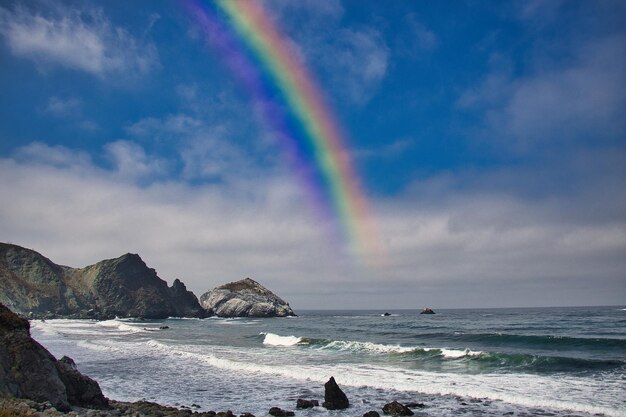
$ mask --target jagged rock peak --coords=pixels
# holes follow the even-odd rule
[[[42,318],[62,317],[106,319],[121,316],[152,318],[165,318],[170,316],[185,317],[206,317],[206,312],[200,305],[196,297],[177,279],[171,287],[159,277],[154,269],[147,266],[138,254],[127,253],[117,258],[104,260],[83,268],[73,268],[56,264],[35,251],[10,244],[0,243],[0,301],[16,312]]]
[[[207,311],[215,314],[221,317],[277,317],[296,316],[288,303],[250,277],[245,279],[225,284],[207,292],[201,296],[200,303]]]

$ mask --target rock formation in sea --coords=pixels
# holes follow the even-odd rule
[[[324,384],[325,390],[325,399],[322,406],[330,410],[334,410],[345,409],[349,407],[349,400],[345,394],[338,385],[332,375],[329,380]]]
[[[215,288],[207,292],[200,297],[200,304],[209,312],[221,317],[278,317],[295,316],[295,315],[289,304],[269,290],[257,282],[249,278],[238,281],[229,283]]]
[[[206,317],[207,313],[200,305],[195,295],[187,289],[181,281],[175,280],[172,287],[168,287],[166,282],[159,277],[154,269],[148,267],[137,254],[126,254],[118,258],[105,260],[84,268],[75,268],[58,265],[35,251],[11,244],[0,243],[0,301],[16,312],[33,317],[63,317],[108,319],[116,316],[125,317],[164,318],[171,316],[196,317]]]
[[[411,416],[415,413],[406,406],[407,405],[402,404],[397,401],[393,401],[393,402],[385,404],[383,408],[383,413],[387,415],[400,416]]]
[[[71,405],[94,408],[108,408],[108,401],[103,395],[97,382],[77,371],[71,359],[66,358],[62,361],[58,361],[43,347],[31,338],[29,322],[25,319],[19,317],[0,302],[0,392],[12,396],[41,402],[48,401],[59,410],[69,410]]]
[[[299,409],[307,409],[319,406],[319,404],[318,400],[310,400],[299,398],[301,399],[297,399],[296,408]]]

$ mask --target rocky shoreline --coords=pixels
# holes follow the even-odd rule
[[[74,406],[69,411],[65,412],[57,410],[50,402],[37,402],[32,400],[5,396],[0,396],[0,417],[7,417],[119,417],[235,417],[231,411],[221,412],[197,412],[190,409],[170,407],[147,401],[129,402],[125,402],[109,400],[109,409],[97,409],[85,408]]]
[[[0,303],[0,417],[51,417],[60,416],[85,417],[237,417],[231,410],[217,412],[213,411],[199,412],[191,409],[200,407],[192,403],[191,407],[177,408],[146,401],[126,402],[111,400],[105,397],[96,381],[80,373],[72,359],[65,356],[58,360],[45,348],[31,337],[29,321],[19,316]],[[349,408],[350,402],[332,376],[324,386],[325,392],[322,407],[329,410],[341,410]],[[412,411],[406,406],[394,401],[384,406],[382,410],[385,414],[396,415],[413,415]],[[319,400],[299,398],[295,405],[295,409],[307,409],[319,406]],[[271,407],[266,414],[276,417],[288,417],[295,416],[295,412],[277,407]],[[367,417],[378,417],[379,413],[373,410],[366,413]],[[238,417],[256,417],[252,414],[245,412]]]
[[[109,400],[110,409],[94,409],[74,407],[68,412],[59,411],[48,402],[40,402],[12,397],[5,397],[0,394],[0,417],[237,417],[231,410],[219,412],[210,411],[204,412],[197,412],[187,408],[178,408],[165,406],[152,402],[145,401],[131,402],[125,402]],[[395,401],[386,405],[382,411],[384,415],[403,416],[410,416],[415,415],[408,406]],[[293,411],[283,410],[277,407],[273,407],[268,411],[269,415],[276,417],[287,417],[296,415]],[[316,400],[307,400],[299,399],[297,409],[304,409],[311,408],[318,405]],[[365,413],[363,417],[380,417],[380,413],[373,410]],[[243,412],[238,417],[256,417],[252,414]],[[423,408],[424,404],[408,404],[416,408]]]
[[[174,280],[171,287],[136,254],[128,253],[117,258],[104,260],[83,268],[75,268],[57,264],[36,251],[15,245],[0,242],[0,302],[15,312],[32,319],[84,319],[107,320],[119,317],[134,317],[146,319],[164,319],[170,317],[204,318],[216,315],[220,317],[283,317],[295,315],[288,303],[257,282],[249,278],[222,285],[204,293],[199,300],[179,278]]]
[[[128,402],[108,400],[108,407],[104,409],[96,409],[74,406],[68,411],[60,411],[52,405],[49,401],[41,402],[9,396],[0,392],[0,417],[255,417],[255,415],[245,412],[238,415],[229,410],[217,412],[213,411],[199,412],[187,407],[176,408],[147,401]],[[404,404],[394,401],[382,407],[382,414],[394,416],[411,416],[415,414],[411,409],[426,407],[421,403],[410,403]],[[330,394],[327,388],[324,403],[334,402],[331,410],[336,410],[348,408],[347,401],[343,406],[343,399],[338,400],[336,396],[344,393],[336,385],[332,376],[329,384],[334,386]],[[296,412],[273,407],[266,413],[275,417],[294,417]],[[320,406],[319,402],[315,400],[298,399],[295,408],[301,410]],[[380,417],[381,413],[375,410],[371,410],[363,415],[363,417]],[[341,406],[334,408],[337,404],[341,402]]]

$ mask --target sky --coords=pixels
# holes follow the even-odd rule
[[[460,1],[266,0],[259,2],[300,64],[307,69],[343,135],[345,156],[350,160],[385,254],[384,262],[373,266],[334,232],[339,220],[316,210],[296,165],[281,142],[280,133],[264,114],[262,102],[247,90],[218,46],[208,38],[192,9],[177,1],[0,1],[0,240],[34,249],[59,264],[80,267],[135,252],[168,283],[179,277],[197,296],[218,285],[247,277],[254,278],[300,309],[369,309],[499,307],[626,304],[626,1]],[[207,11],[214,5],[205,0],[197,3]]]

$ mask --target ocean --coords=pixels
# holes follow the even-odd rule
[[[383,316],[384,311],[299,311],[299,317],[266,319],[235,318],[143,320],[119,319],[106,321],[72,320],[31,321],[32,336],[58,358],[66,354],[75,360],[80,371],[97,380],[107,397],[126,401],[145,400],[197,410],[249,412],[266,417],[269,408],[275,406],[294,411],[297,398],[324,400],[324,383],[333,375],[350,400],[350,409],[331,412],[321,407],[297,411],[297,417],[359,416],[370,410],[381,410],[385,403],[393,401],[423,403],[426,407],[414,409],[417,416],[626,416],[626,309],[622,307],[573,307],[556,308],[437,310],[435,315],[423,315],[411,310],[389,311],[390,316]]]

